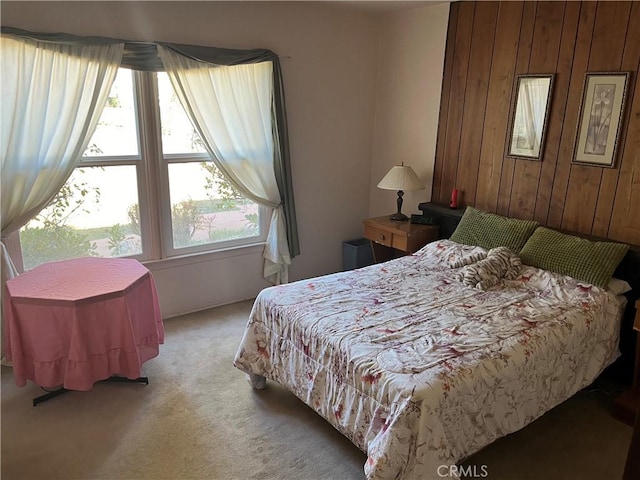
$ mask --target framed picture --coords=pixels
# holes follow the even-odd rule
[[[574,152],[572,163],[594,166],[614,168],[615,164],[617,146],[624,112],[625,100],[630,72],[603,72],[601,73],[586,73],[585,78]]]
[[[513,107],[507,141],[507,157],[522,159],[541,161],[544,145],[545,133],[550,107],[554,74],[529,74],[525,75],[518,75],[514,86]]]

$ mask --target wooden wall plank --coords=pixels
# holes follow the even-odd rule
[[[537,7],[537,2],[525,2],[523,11],[518,50],[515,66],[515,74],[528,73],[528,67],[535,22],[535,14]],[[512,187],[515,164],[514,159],[503,156],[503,166],[501,174],[500,184],[498,197],[497,212],[503,215],[508,215],[512,192]],[[514,99],[512,94],[511,99],[510,110],[508,119],[511,119],[514,106]]]
[[[617,186],[621,170],[620,168],[608,168],[603,170],[592,230],[593,235],[604,238],[608,237],[610,224],[612,217]],[[621,63],[616,70],[627,71],[637,70],[638,60],[640,53],[640,12],[637,8],[632,11],[630,3],[625,10],[626,3],[622,3],[618,6],[621,14],[617,16],[622,24],[622,15],[629,19],[626,34],[626,39],[623,45],[624,50]],[[633,98],[635,87],[634,82],[636,77],[632,76],[630,79],[627,94],[627,102],[622,130],[620,136],[615,166],[619,166],[622,158],[622,151],[620,147],[624,145],[626,133],[624,126],[628,125],[628,119],[629,106]],[[616,48],[614,44],[610,48]],[[609,40],[607,36],[605,41]]]
[[[630,2],[598,2],[597,10],[591,44],[588,71],[618,71],[620,67],[625,41],[630,8]],[[577,165],[572,165],[568,187],[567,198],[562,225],[562,229],[583,233],[593,233],[594,219],[603,173],[602,167],[596,167]]]
[[[481,2],[476,5],[467,81],[468,86],[464,106],[462,129],[460,143],[460,158],[464,159],[464,168],[458,169],[455,185],[460,192],[462,205],[475,204],[479,157],[482,141],[482,136],[487,100],[487,94],[492,61],[494,40],[498,9],[498,2]]]
[[[627,140],[624,147],[625,153],[625,161],[621,168],[620,177],[618,183],[611,225],[608,238],[634,245],[640,245],[640,110],[640,86],[637,81],[632,106],[632,114],[630,119]]]
[[[640,246],[640,74],[640,2],[502,2],[496,7],[470,1],[453,4],[448,36],[442,99],[436,155],[433,200],[447,203],[453,186],[467,190],[467,203],[488,211],[524,218],[533,218],[549,226],[612,239]],[[573,165],[572,160],[585,73],[589,71],[619,71],[633,71],[628,92],[626,115],[622,125],[617,163],[614,169]],[[521,73],[555,72],[556,76],[542,163],[505,158],[506,135],[513,106],[512,90],[515,75]],[[497,16],[491,24],[491,7]],[[490,58],[491,69],[485,69]]]
[[[560,142],[565,129],[565,112],[573,62],[576,39],[580,14],[580,2],[567,2],[565,9],[562,30],[562,37],[559,49],[558,63],[557,63],[552,106],[548,123],[544,159],[541,166],[540,179],[534,215],[534,219],[545,226],[548,222],[549,211],[560,147]]]
[[[438,200],[441,203],[448,203],[451,190],[455,185],[459,160],[459,152],[464,106],[464,101],[467,82],[467,76],[470,53],[475,2],[461,2],[459,7],[456,33],[455,48],[453,54],[453,70],[451,78],[451,93],[449,101],[449,110],[446,129],[447,131],[444,148],[441,183]]]
[[[562,33],[565,6],[564,2],[539,2],[537,10],[528,70],[530,74],[539,73],[554,73],[556,70]],[[514,167],[514,176],[511,199],[509,209],[509,216],[525,219],[533,219],[534,215],[539,183],[542,161],[517,160]]]
[[[437,139],[435,156],[434,173],[432,189],[432,199],[437,202],[440,198],[441,186],[443,173],[444,155],[444,145],[446,144],[447,126],[447,121],[449,110],[449,104],[451,93],[451,81],[453,66],[453,54],[455,47],[458,14],[460,3],[456,2],[450,5],[449,19],[448,26],[442,84],[441,101],[439,115]]]
[[[582,2],[577,36],[573,54],[574,56],[570,82],[565,111],[563,131],[561,138],[558,159],[554,179],[547,225],[554,228],[561,228],[569,180],[571,169],[571,160],[576,133],[578,113],[580,106],[584,77],[587,68],[597,6],[597,2]]]
[[[620,173],[618,180],[608,238],[640,246],[640,73],[640,43],[638,37],[640,30],[640,3],[633,3],[627,35],[626,49],[623,58],[623,68],[634,71],[631,78],[634,88],[630,90],[627,98],[628,106],[628,114],[626,120],[626,135],[621,138],[619,157]],[[637,59],[636,67],[632,66],[633,56]]]
[[[494,51],[490,76],[487,103],[492,108],[487,108],[486,112],[482,138],[475,203],[475,207],[489,211],[496,211],[506,136],[508,123],[511,92],[514,80],[513,66],[516,60],[520,28],[523,10],[524,2],[500,2],[494,44]]]

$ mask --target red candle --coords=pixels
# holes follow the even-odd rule
[[[458,204],[458,190],[455,188],[452,189],[451,199],[450,208],[457,208]]]

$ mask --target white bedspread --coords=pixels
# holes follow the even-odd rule
[[[498,438],[523,427],[592,382],[600,372],[618,356],[620,305],[611,293],[564,276],[525,266],[517,280],[506,281],[485,291],[470,288],[453,279],[456,270],[449,267],[451,259],[474,250],[444,239],[428,245],[414,255],[360,269],[264,289],[256,300],[234,363],[242,371],[263,376],[284,385],[369,455],[364,469],[367,479],[442,479],[440,465],[453,465]]]

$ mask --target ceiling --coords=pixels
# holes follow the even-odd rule
[[[398,0],[396,1],[390,0],[326,0],[320,3],[327,3],[339,6],[347,6],[353,8],[358,8],[375,12],[390,12],[422,7],[446,3],[450,3],[450,0]]]

